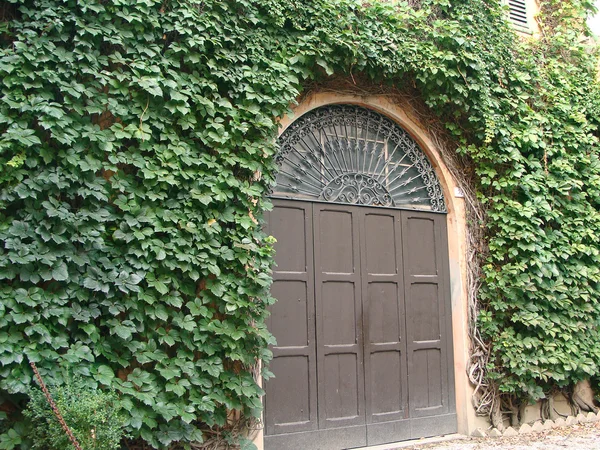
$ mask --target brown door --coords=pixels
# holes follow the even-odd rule
[[[337,205],[313,204],[313,213],[315,270],[317,360],[319,429],[347,427],[355,425],[364,425],[365,420],[361,287],[359,236],[359,220],[357,209]]]
[[[273,351],[271,370],[276,376],[265,384],[265,445],[267,449],[339,449],[373,445],[456,431],[452,370],[445,215],[388,209],[296,201],[274,200],[274,208],[267,218],[267,231],[278,239],[272,293],[279,301],[272,307],[268,325],[278,342]]]
[[[270,370],[277,375],[266,383],[269,395],[264,397],[264,406],[270,411],[265,417],[265,427],[268,434],[276,434],[318,430],[317,409],[315,315],[313,253],[312,204],[303,202],[277,202],[277,206],[268,215],[268,231],[271,235],[278,236],[276,266],[273,271],[272,293],[279,301],[272,306],[267,324],[270,330],[277,337],[277,345],[272,348],[273,355]]]
[[[373,445],[410,439],[410,424],[408,419],[408,384],[406,359],[407,355],[404,278],[402,255],[402,234],[401,211],[397,210],[374,208],[361,208],[361,242],[362,282],[365,340],[365,355],[367,426],[368,445]]]

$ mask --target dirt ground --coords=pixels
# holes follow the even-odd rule
[[[557,428],[549,431],[534,433],[512,437],[488,438],[469,438],[435,444],[421,445],[416,445],[402,449],[426,450],[527,450],[531,449],[548,450],[600,450],[600,422]]]

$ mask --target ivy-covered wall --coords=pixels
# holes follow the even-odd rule
[[[494,391],[518,400],[534,399],[600,373],[600,267],[598,263],[600,228],[599,94],[595,52],[581,38],[588,0],[542,0],[541,40],[522,43],[507,25],[498,0],[425,0],[388,4],[340,0],[285,1],[281,0],[13,0],[0,4],[0,166],[0,384],[3,424],[0,448],[28,448],[26,423],[20,414],[33,383],[29,361],[35,362],[48,382],[60,382],[65,371],[83,375],[89,383],[118,391],[127,411],[126,427],[132,439],[165,449],[210,438],[218,428],[231,433],[231,410],[249,418],[259,416],[261,393],[253,371],[259,361],[268,362],[271,337],[264,324],[269,295],[272,242],[261,231],[262,212],[271,205],[265,195],[274,179],[277,121],[302,92],[334,77],[417,92],[452,138],[456,153],[466,162],[465,177],[477,194],[471,229],[478,239],[482,278],[479,294],[479,327],[490,355],[487,378]]]

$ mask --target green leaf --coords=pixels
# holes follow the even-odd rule
[[[68,279],[69,275],[67,266],[64,262],[60,262],[57,266],[53,267],[52,272],[52,278],[57,281],[64,281]]]
[[[112,381],[115,377],[113,370],[108,366],[104,365],[100,365],[97,370],[96,376],[95,378],[101,383],[107,386],[111,385]]]
[[[16,448],[20,448],[20,444],[22,444],[22,439],[20,435],[16,432],[14,428],[10,428],[7,432],[0,435],[0,449],[7,450],[11,450]]]

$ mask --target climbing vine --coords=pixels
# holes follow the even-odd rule
[[[27,424],[20,415],[34,380],[28,362],[35,362],[49,383],[61,384],[63,370],[84,377],[91,385],[117,391],[126,410],[125,428],[134,441],[158,448],[197,448],[204,442],[246,442],[237,435],[239,421],[260,417],[262,391],[254,374],[261,361],[265,377],[273,339],[266,329],[273,242],[261,230],[262,211],[271,207],[266,194],[274,181],[277,123],[302,92],[337,78],[353,85],[403,91],[418,97],[445,132],[448,156],[457,158],[470,201],[473,250],[478,256],[471,296],[473,332],[486,355],[481,380],[492,393],[521,401],[543,398],[548,392],[597,375],[600,362],[600,268],[598,264],[600,226],[599,95],[594,47],[582,39],[589,1],[542,1],[540,40],[522,40],[508,25],[500,2],[489,0],[427,0],[397,3],[344,1],[220,0],[13,0],[1,3],[0,50],[0,383],[4,424],[0,448],[27,448]]]
[[[541,39],[523,46],[528,55],[522,55],[518,69],[529,85],[517,93],[514,116],[504,115],[510,122],[502,126],[510,133],[501,135],[497,120],[495,135],[501,145],[493,145],[494,156],[478,151],[476,160],[481,178],[481,197],[487,208],[489,256],[483,267],[485,278],[480,295],[484,310],[478,318],[482,331],[491,344],[492,361],[490,374],[501,391],[523,401],[548,398],[557,389],[564,389],[579,381],[597,376],[599,368],[600,306],[598,299],[600,285],[599,248],[600,202],[598,178],[598,91],[595,47],[584,40],[586,11],[591,7],[590,2],[569,2],[544,1],[539,19]]]

